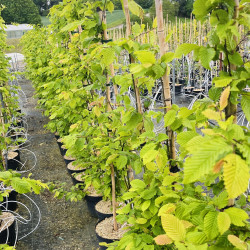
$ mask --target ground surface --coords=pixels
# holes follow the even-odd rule
[[[39,195],[30,195],[40,209],[42,217],[41,222],[36,231],[20,241],[17,246],[17,250],[74,250],[78,249],[83,250],[99,249],[94,230],[97,220],[89,215],[85,201],[73,203],[55,199],[52,194],[47,191]],[[56,142],[54,135],[45,130],[43,126],[47,123],[47,119],[43,117],[41,111],[36,109],[36,101],[33,96],[34,92],[30,82],[26,80],[20,80],[19,83],[27,98],[26,102],[22,102],[22,112],[25,113],[29,128],[29,136],[30,144],[28,148],[34,152],[37,158],[37,163],[36,167],[32,172],[33,179],[39,179],[45,182],[50,182],[55,181],[66,182],[68,187],[72,186],[71,177],[67,174],[65,164]],[[27,205],[31,209],[32,215],[32,222],[25,225],[20,225],[20,229],[19,238],[28,231],[35,227],[38,220],[38,211],[33,203],[33,206],[25,197],[20,195],[19,200]],[[26,215],[24,209],[19,205],[18,213],[22,215]],[[31,158],[27,163],[28,168],[34,162]],[[24,96],[20,92],[21,99],[24,100]],[[26,158],[24,154],[22,158]]]

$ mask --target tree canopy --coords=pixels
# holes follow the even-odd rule
[[[37,7],[32,0],[0,0],[0,5],[6,6],[5,7],[1,14],[2,17],[6,23],[6,24],[15,23],[20,23],[37,24],[41,24],[41,19],[39,15],[38,9]]]

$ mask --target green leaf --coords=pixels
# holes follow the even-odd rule
[[[186,239],[187,237],[188,242],[190,242],[200,245],[206,241],[207,239],[206,234],[203,232],[190,232],[188,233]]]
[[[210,67],[210,63],[214,57],[215,55],[215,50],[212,48],[201,47],[199,51],[199,57],[201,61],[202,66],[208,69],[212,69]]]
[[[232,225],[233,224],[237,226],[245,226],[244,220],[245,221],[249,218],[247,213],[243,210],[238,208],[232,207],[231,208],[225,209],[224,212],[228,214],[230,217]]]
[[[142,211],[146,211],[149,207],[151,203],[151,201],[149,200],[145,200],[147,201],[144,201],[141,207]]]
[[[127,164],[127,157],[122,155],[120,155],[116,160],[117,169],[120,170],[124,168]]]
[[[207,213],[204,219],[204,231],[208,239],[212,240],[213,239],[219,234],[217,224],[217,220],[218,212],[214,211],[211,211]]]
[[[145,189],[146,187],[146,185],[142,180],[136,179],[132,181],[131,180],[131,185],[134,189],[138,190],[139,189]]]
[[[229,58],[229,62],[232,64],[240,66],[244,63],[243,62],[241,56],[238,52],[236,52],[232,55],[230,53],[228,56]]]
[[[192,51],[198,48],[199,48],[199,46],[195,44],[191,44],[185,43],[183,44],[182,44],[176,49],[174,57],[175,56],[176,58],[180,58],[182,55],[186,55]]]
[[[242,95],[241,103],[242,109],[248,121],[250,122],[250,95],[248,94],[249,95],[243,94],[245,95]]]
[[[230,199],[231,198],[236,198],[247,190],[250,177],[248,167],[245,161],[239,156],[235,154],[228,154],[224,159],[224,172],[223,172],[225,187],[228,193]]]
[[[129,0],[128,3],[129,11],[130,9],[131,13],[141,18],[142,19],[143,19],[144,11],[141,6],[137,4],[134,0]]]
[[[143,66],[146,65],[150,65],[150,67],[153,63],[154,65],[156,61],[155,56],[151,51],[139,51],[135,52],[135,54],[140,62],[141,62]]]
[[[109,48],[103,48],[101,52],[100,53],[101,57],[102,56],[101,62],[102,60],[102,64],[103,62],[105,66],[109,66],[112,62],[113,64],[113,62],[115,58],[115,49],[111,47],[107,47]]]
[[[177,136],[177,140],[178,144],[184,147],[185,147],[186,143],[188,143],[190,140],[198,135],[196,132],[190,131],[186,131],[179,133]]]
[[[192,156],[189,156],[184,164],[184,183],[190,183],[200,179],[200,178],[209,173],[212,173],[213,167],[216,163],[217,162],[226,155],[232,152],[232,147],[230,146],[222,140],[218,139],[217,139],[207,141],[203,144],[199,144],[199,148],[198,146]]]
[[[216,88],[219,87],[225,87],[233,81],[233,77],[226,76],[228,77],[222,76],[224,77],[217,77],[213,78],[213,83],[214,83]]]
[[[213,87],[209,90],[209,95],[210,99],[211,99],[216,102],[218,101],[221,95],[221,93],[222,89]]]
[[[228,239],[232,245],[236,247],[237,249],[242,250],[247,250],[248,248],[247,244],[243,241],[238,238],[237,236],[233,235],[228,235]]]
[[[22,179],[20,178],[14,177],[13,179],[12,177],[11,183],[12,187],[16,190],[15,191],[21,194],[27,193],[31,191],[31,188],[28,182],[23,178]]]
[[[114,4],[110,1],[109,0],[106,6],[106,7],[109,12],[113,12],[114,8]]]
[[[229,228],[231,224],[231,220],[229,215],[228,214],[224,212],[220,212],[218,215],[217,220],[218,228],[221,235],[225,233]]]
[[[169,126],[174,123],[176,116],[176,111],[174,110],[169,110],[164,117],[164,119],[165,127]]]
[[[136,221],[136,223],[141,224],[145,224],[147,221],[147,219],[143,218],[137,218]]]
[[[164,54],[161,58],[161,62],[163,62],[168,63],[172,61],[174,57],[174,52],[168,52]]]
[[[152,150],[154,149],[150,150],[142,157],[143,159],[143,163],[146,164],[156,159],[157,154],[158,156],[158,151],[156,150]]]
[[[165,214],[161,216],[161,220],[163,228],[169,238],[170,237],[173,241],[177,241],[180,242],[185,240],[186,232],[184,225],[178,218],[171,214]]]
[[[173,203],[170,203],[166,204],[160,208],[159,213],[158,211],[158,216],[161,216],[165,214],[170,214],[174,212],[176,208],[176,205],[172,204]]]
[[[195,2],[194,0],[193,9],[193,13],[198,20],[200,20],[205,17],[208,13],[208,8],[206,3],[208,3],[203,1],[205,0],[196,0]]]

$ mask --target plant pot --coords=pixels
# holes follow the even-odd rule
[[[100,222],[101,221],[104,220],[104,219],[112,216],[113,215],[111,209],[112,206],[111,201],[107,201],[101,200],[95,205],[95,210],[98,218]]]
[[[95,208],[95,206],[101,199],[102,201],[102,196],[101,196],[97,194],[88,194],[90,195],[86,195],[85,198],[89,212],[92,217],[98,218]]]
[[[75,173],[80,173],[85,171],[87,169],[78,168],[77,166],[73,165],[73,162],[75,161],[71,161],[68,165],[67,163],[67,170],[70,175],[74,174]]]
[[[66,155],[67,150],[63,144],[60,148],[61,155],[64,156]]]
[[[195,87],[189,86],[185,87],[184,90],[185,94],[189,94],[192,93],[192,92],[194,88]]]
[[[65,155],[64,156],[64,160],[67,167],[68,165],[69,164],[77,159],[70,157],[69,157]]]
[[[14,190],[12,190],[9,194],[9,196],[3,198],[3,202],[1,202],[1,206],[0,207],[2,210],[6,210],[15,211],[17,209],[18,205],[17,201],[16,203],[17,198],[17,194],[19,194]]]
[[[113,217],[110,217],[98,222],[96,225],[95,229],[97,238],[100,244],[102,242],[108,243],[108,244],[121,239],[123,235],[126,231],[124,230],[120,227],[118,227],[118,230],[117,235],[115,232],[109,233],[104,232],[107,230],[109,232],[113,230]],[[104,246],[102,246],[101,245],[100,250],[104,250],[108,248]]]
[[[80,184],[84,184],[84,180],[80,179],[82,178],[80,177],[84,175],[83,171],[79,173],[75,173],[75,174],[73,177],[71,174],[72,182],[73,180],[73,185]]]
[[[11,169],[16,171],[20,170],[20,165],[18,161],[20,161],[20,159],[19,150],[18,152],[16,151],[10,151],[12,152],[8,152],[7,163],[7,170]]]
[[[184,85],[180,84],[175,84],[175,94],[180,94],[182,89],[182,86]]]
[[[56,131],[55,136],[56,140],[59,140],[60,137],[58,133]]]
[[[3,212],[2,215],[0,215],[1,220],[3,220],[2,226],[0,228],[0,244],[6,244],[6,243],[11,246],[14,246],[16,242],[16,229],[15,231],[16,226],[16,222],[13,214],[9,212]],[[7,222],[7,226],[6,224]]]

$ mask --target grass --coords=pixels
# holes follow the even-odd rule
[[[120,25],[124,22],[125,18],[123,11],[124,10],[115,10],[111,13],[107,13],[107,24],[108,28],[112,28],[116,26]]]
[[[7,45],[10,46],[15,46],[9,50],[5,51],[5,53],[22,53],[22,46],[20,44],[20,40],[22,39],[18,38],[13,38],[11,39],[7,39]]]
[[[48,17],[46,16],[41,16],[41,20],[43,25],[45,26],[49,26],[47,25],[51,24]]]
[[[124,22],[125,18],[123,11],[124,10],[115,10],[111,13],[107,13],[107,20],[108,28],[112,28],[116,26],[120,25]],[[50,24],[49,18],[44,16],[41,16],[42,23],[45,27],[46,26]]]

